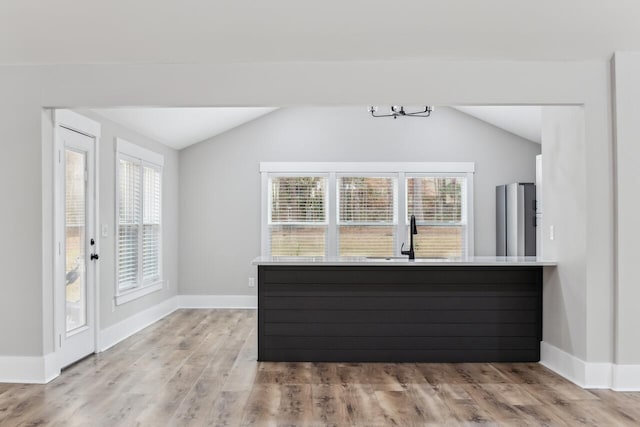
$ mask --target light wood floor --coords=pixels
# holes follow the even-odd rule
[[[621,393],[583,390],[537,364],[336,364],[314,363],[256,363],[256,313],[249,310],[180,310],[109,350],[80,362],[66,370],[54,381],[46,385],[22,385],[0,384],[0,426],[58,425],[97,426],[136,425],[153,426],[176,425],[338,426],[491,425],[640,425],[640,393]]]

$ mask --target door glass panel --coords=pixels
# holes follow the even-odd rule
[[[65,232],[66,264],[65,271],[66,293],[66,331],[70,332],[86,324],[87,311],[86,302],[86,192],[85,172],[86,153],[66,150],[65,191]]]

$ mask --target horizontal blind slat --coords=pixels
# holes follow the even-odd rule
[[[338,224],[339,256],[389,256],[393,255],[396,228],[393,224],[397,214],[396,179],[392,177],[358,176],[342,176],[337,178],[338,206]]]
[[[271,177],[270,181],[271,201],[270,222],[286,223],[287,222],[326,222],[326,189],[327,181],[325,177]]]
[[[395,196],[396,179],[388,177],[359,177],[349,176],[347,177],[339,177],[337,182],[339,203],[339,214],[338,221],[342,224],[350,222],[367,223],[393,223],[397,204]]]
[[[270,201],[271,201],[269,223],[274,225],[269,226],[269,245],[272,256],[322,256],[326,254],[327,214],[327,202],[326,197],[327,177],[291,176],[272,176],[269,181]]]
[[[155,168],[144,166],[144,180],[143,187],[144,193],[142,251],[142,274],[144,283],[155,280],[160,279],[161,233],[160,225],[161,219],[161,176],[160,171]]]
[[[462,196],[464,192],[466,184],[466,178],[460,177],[409,177],[407,181],[407,218],[414,214],[417,221],[456,222],[462,221],[462,213],[463,203]]]
[[[407,220],[414,214],[418,225],[418,234],[414,236],[416,257],[459,257],[467,253],[466,225],[462,223],[467,221],[463,216],[464,202],[463,198],[466,190],[466,177],[444,177],[410,177],[406,178],[407,192]]]
[[[141,168],[139,164],[125,159],[119,159],[118,196],[119,209],[118,216],[118,283],[120,288],[132,286],[136,284],[138,273],[138,238],[141,209],[141,187],[140,182]]]

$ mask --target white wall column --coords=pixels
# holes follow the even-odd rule
[[[615,276],[614,302],[615,310],[614,356],[613,388],[623,390],[640,390],[640,284],[638,277],[638,263],[640,235],[640,222],[638,218],[640,210],[640,169],[638,165],[640,157],[640,53],[616,53],[614,60],[614,97],[615,167],[614,174],[615,196],[614,270]]]

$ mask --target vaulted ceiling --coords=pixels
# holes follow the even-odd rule
[[[111,108],[109,109],[94,109],[93,111],[98,114],[150,138],[176,149],[181,149],[219,134],[269,113],[275,110],[275,108]]]
[[[526,139],[534,142],[541,143],[541,119],[542,107],[538,106],[460,106],[454,108],[467,114]]]
[[[234,128],[245,124],[271,112],[277,108],[238,108],[121,108],[93,109],[92,111],[141,134],[178,150],[213,137]],[[534,142],[540,143],[541,135],[541,107],[531,106],[476,106],[472,107],[454,107],[461,112]],[[366,107],[362,107],[363,113]]]

